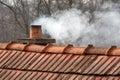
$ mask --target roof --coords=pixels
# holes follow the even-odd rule
[[[115,79],[116,80],[120,80],[120,48],[115,47],[117,46],[112,46],[109,48],[97,47],[91,46],[93,45],[88,45],[88,47],[74,47],[73,45],[61,46],[49,45],[51,44],[45,45],[25,44],[20,44],[11,42],[9,43],[0,43],[0,79],[7,80],[35,80],[39,79],[38,80],[42,79],[43,80],[105,80],[111,80]]]

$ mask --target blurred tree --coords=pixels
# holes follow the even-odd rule
[[[50,16],[57,11],[62,10],[68,9],[75,8],[79,9],[84,12],[89,11],[91,13],[90,17],[90,21],[88,22],[92,22],[94,19],[94,11],[99,10],[102,4],[107,1],[111,1],[115,3],[116,3],[120,2],[119,0],[0,0],[0,30],[1,30],[0,33],[1,36],[0,40],[4,41],[8,41],[14,39],[22,37],[28,37],[29,35],[29,29],[30,23],[38,17],[44,15]],[[3,33],[6,36],[2,36]],[[2,38],[3,37],[5,38]]]

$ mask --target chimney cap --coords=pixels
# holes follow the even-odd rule
[[[41,25],[31,25],[31,27],[41,27]]]

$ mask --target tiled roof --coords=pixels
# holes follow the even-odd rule
[[[120,80],[120,48],[113,46],[109,48],[101,48],[90,45],[87,48],[83,47],[75,47],[71,45],[66,46],[62,46],[46,45],[47,46],[42,45],[28,44],[22,44],[14,43],[10,42],[12,43],[0,43],[0,79],[7,80],[32,80],[77,80]]]

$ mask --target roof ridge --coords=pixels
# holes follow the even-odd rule
[[[84,54],[93,55],[107,55],[120,56],[120,48],[118,48],[115,46],[110,46],[109,48],[97,47],[92,46],[94,45],[89,45],[86,47],[76,47],[72,45],[68,44],[67,46],[58,46],[50,44],[44,45],[29,44],[23,44],[12,42],[8,42],[10,43],[0,43],[0,49],[7,50],[12,50],[27,51],[36,52],[45,53],[43,52],[50,53],[64,53],[71,54],[86,55]]]

